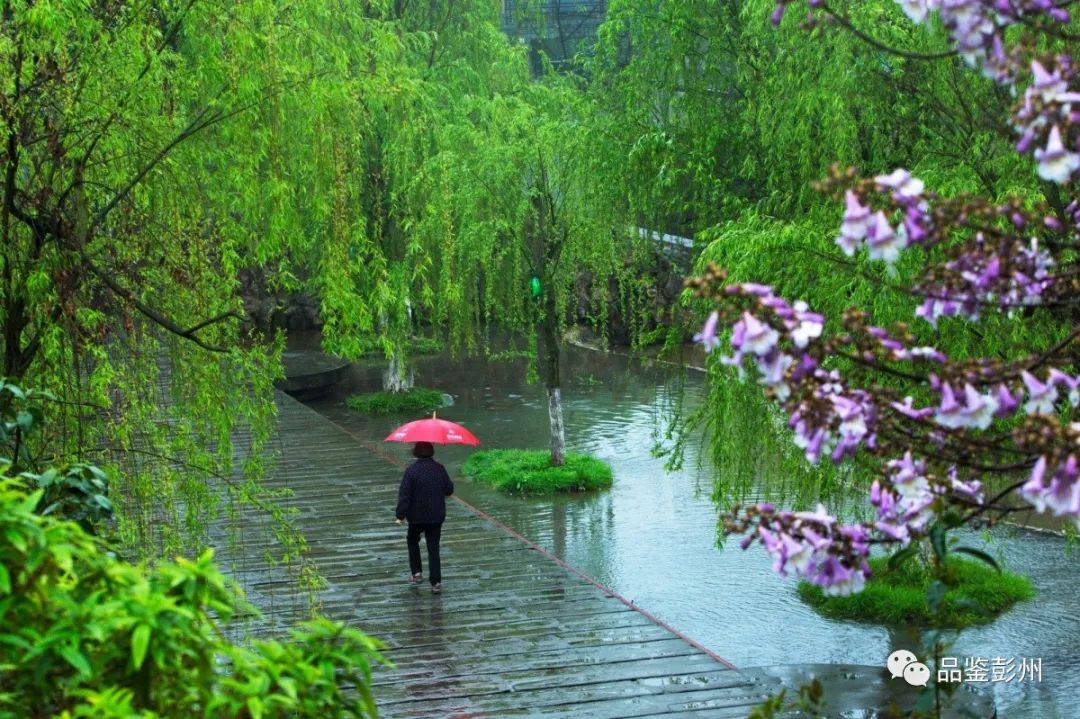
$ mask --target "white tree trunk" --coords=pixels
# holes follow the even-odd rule
[[[551,459],[551,465],[556,466],[561,466],[565,464],[565,433],[560,389],[556,387],[548,387]]]
[[[412,388],[414,384],[414,371],[403,366],[400,359],[400,355],[396,355],[390,359],[388,367],[383,372],[383,391],[395,393],[404,391]]]

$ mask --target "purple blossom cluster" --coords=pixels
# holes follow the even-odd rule
[[[904,169],[897,169],[893,173],[876,177],[875,182],[879,190],[891,190],[891,199],[902,214],[902,220],[894,227],[884,210],[874,211],[866,205],[855,191],[849,189],[846,194],[846,207],[839,235],[836,239],[836,243],[848,256],[852,256],[865,244],[870,260],[881,260],[891,267],[898,259],[902,250],[910,244],[922,244],[927,238],[930,219],[927,215],[928,205],[923,196],[925,184]]]
[[[869,535],[862,525],[844,525],[828,514],[822,504],[813,512],[776,511],[772,504],[761,504],[749,509],[744,519],[737,516],[728,519],[730,533],[746,534],[740,545],[744,550],[758,540],[774,559],[773,569],[782,576],[787,576],[789,572],[821,587],[826,595],[846,595],[861,591],[870,572],[866,559],[869,552]]]
[[[1077,456],[1073,453],[1069,453],[1062,462],[1058,463],[1047,478],[1047,470],[1049,463],[1045,455],[1039,458],[1028,480],[1020,490],[1021,496],[1033,505],[1037,511],[1044,512],[1048,510],[1055,516],[1065,516],[1074,517],[1080,514],[1080,482],[1078,478]]]
[[[915,315],[935,325],[940,318],[958,316],[977,321],[986,307],[1010,310],[1044,304],[1055,293],[1057,263],[1035,233],[1026,236],[989,228],[979,229],[977,222],[970,221],[952,229],[974,229],[974,235],[953,259],[943,264],[939,274],[916,284],[914,290],[924,298]],[[926,191],[923,182],[902,168],[889,175],[878,176],[863,189],[848,188],[845,193],[845,209],[836,243],[846,255],[853,256],[865,245],[869,260],[882,260],[891,268],[908,245],[934,246],[943,242],[951,234],[934,213],[943,200]],[[981,209],[1003,216],[1021,232],[1031,224],[1024,215],[1008,206]],[[873,210],[870,195],[888,194],[876,203],[881,209]],[[1080,207],[1069,207],[1068,211],[1080,225]],[[1054,217],[1047,216],[1045,224],[1060,224]],[[953,207],[945,202],[945,210],[954,211]]]
[[[955,467],[947,474],[943,482],[930,476],[924,461],[914,458],[908,450],[901,459],[894,459],[887,462],[887,481],[875,480],[870,489],[870,502],[877,512],[877,518],[872,527],[887,539],[905,546],[914,538],[925,534],[936,514],[935,507],[952,497],[958,497],[972,504],[979,505],[984,501],[982,484],[977,480],[964,482],[957,479]]]
[[[973,67],[981,67],[985,75],[1002,82],[1008,82],[1014,79],[1015,58],[1006,51],[1004,36],[1009,27],[1021,23],[1045,22],[1063,25],[1069,22],[1069,13],[1052,0],[896,0],[904,13],[917,24],[928,24],[931,13],[936,12],[951,36],[956,51]]]
[[[1034,156],[1038,164],[1038,174],[1042,179],[1061,184],[1067,181],[1080,166],[1080,155],[1065,146],[1061,128],[1074,124],[1079,116],[1072,110],[1072,104],[1080,100],[1080,93],[1069,91],[1068,87],[1075,75],[1070,57],[1062,55],[1054,59],[1053,71],[1048,71],[1038,59],[1031,61],[1032,82],[1025,91],[1023,103],[1015,114],[1015,126],[1021,137],[1016,145],[1018,152],[1027,153],[1034,147]],[[1037,142],[1045,137],[1045,147],[1036,147]]]

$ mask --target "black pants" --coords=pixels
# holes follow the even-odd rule
[[[421,524],[417,523],[409,523],[407,534],[407,542],[411,574],[418,574],[422,572],[422,565],[419,545],[420,535],[424,535],[427,548],[429,568],[429,580],[433,585],[441,582],[441,564],[439,550],[442,523]]]

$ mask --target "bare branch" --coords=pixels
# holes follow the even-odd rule
[[[849,31],[858,38],[880,51],[908,59],[929,61],[938,60],[954,57],[958,54],[955,49],[931,53],[921,53],[895,48],[877,40],[856,27],[849,18],[832,9],[826,2],[820,2],[820,8],[839,24]]]
[[[107,273],[98,268],[84,253],[83,259],[88,269],[116,295],[131,303],[138,311],[153,322],[169,332],[190,341],[203,348],[213,352],[224,353],[230,351],[227,347],[212,345],[205,342],[196,336],[196,332],[212,324],[217,323],[229,318],[242,319],[239,314],[230,311],[199,323],[190,328],[185,329],[168,317],[138,299],[133,292],[121,286]]]

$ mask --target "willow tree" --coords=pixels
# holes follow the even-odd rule
[[[416,320],[428,318],[431,301],[431,252],[424,234],[413,231],[413,226],[424,221],[439,190],[424,166],[439,150],[438,129],[453,121],[462,96],[487,93],[505,72],[505,65],[518,59],[500,30],[498,7],[482,0],[442,0],[422,3],[399,2],[368,6],[364,12],[402,41],[393,85],[388,92],[369,93],[357,98],[363,122],[357,126],[354,180],[360,206],[354,220],[361,225],[367,242],[378,248],[377,261],[368,267],[370,275],[378,280],[374,300],[376,336],[389,364],[384,374],[384,390],[397,391],[406,388],[408,340]],[[356,332],[330,334],[327,346],[331,351],[349,357],[356,356]]]
[[[922,162],[938,181],[1003,192],[1016,159],[999,135],[999,122],[981,109],[999,99],[1000,89],[966,71],[961,60],[950,55],[938,36],[914,30],[892,0],[874,0],[850,6],[850,22],[874,26],[875,40],[907,48],[907,56],[890,55],[850,33],[822,33],[810,42],[806,34],[776,31],[767,21],[777,4],[771,0],[692,0],[673,4],[646,0],[615,0],[611,5],[590,69],[598,102],[612,118],[628,156],[626,183],[643,219],[686,234],[698,233],[754,207],[785,219],[823,204],[808,185],[823,176],[832,161],[875,169]],[[783,22],[794,25],[801,21],[797,13],[789,13]]]
[[[601,328],[606,327],[613,283],[629,293],[637,234],[631,231],[624,205],[604,180],[609,149],[594,132],[593,108],[573,80],[550,75],[541,82],[530,82],[525,62],[510,56],[499,84],[490,86],[487,94],[464,97],[439,133],[440,151],[427,166],[435,187],[433,212],[415,227],[437,248],[434,317],[462,344],[469,345],[489,323],[527,334],[535,343],[540,374],[548,395],[552,465],[565,462],[565,437],[561,392],[560,352],[567,323],[580,312]]]
[[[272,422],[271,379],[278,373],[277,340],[254,334],[244,321],[240,274],[260,270],[288,287],[304,281],[320,289],[330,336],[345,337],[370,327],[381,287],[376,271],[382,249],[367,242],[351,177],[355,133],[365,122],[355,98],[395,91],[405,38],[366,16],[355,3],[333,0],[220,4],[189,0],[132,5],[98,1],[76,3],[4,1],[0,13],[0,178],[0,243],[0,317],[3,375],[52,394],[53,431],[34,449],[59,463],[81,461],[123,467],[118,503],[121,538],[139,554],[192,549],[206,542],[208,521],[222,506],[219,491],[234,500],[261,503],[267,496],[257,483]],[[245,480],[231,480],[235,463],[231,437],[242,428],[254,437],[243,465]],[[302,540],[286,530],[280,537],[288,555]]]

